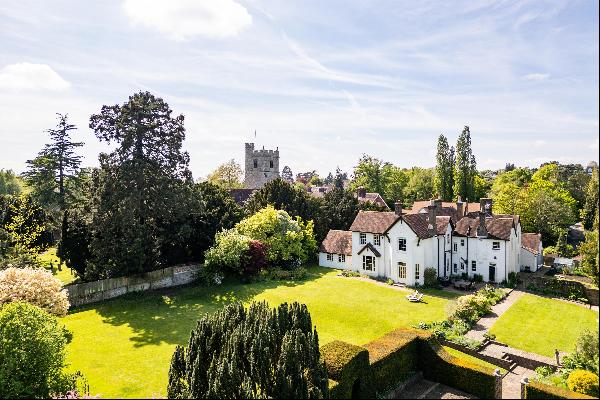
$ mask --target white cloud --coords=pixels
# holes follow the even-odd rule
[[[524,76],[523,79],[533,81],[542,81],[548,79],[550,76],[550,74],[544,73],[531,73]]]
[[[139,24],[156,29],[168,35],[175,40],[185,40],[195,36],[214,37],[220,38],[234,36],[252,23],[252,18],[245,7],[232,0],[125,0],[123,6],[126,13],[135,24]]]
[[[0,70],[0,90],[38,90],[61,91],[68,89],[71,84],[65,80],[49,66],[45,64],[24,63],[9,64]]]

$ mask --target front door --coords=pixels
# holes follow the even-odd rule
[[[495,264],[491,263],[490,262],[489,269],[489,275],[488,280],[491,282],[495,282],[496,266]]]

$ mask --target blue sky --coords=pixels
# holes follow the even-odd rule
[[[0,4],[0,167],[22,171],[27,159],[33,157],[47,139],[44,130],[54,125],[56,112],[67,113],[79,128],[75,139],[85,141],[85,165],[96,165],[98,152],[105,150],[88,127],[89,115],[98,112],[103,104],[123,103],[134,91],[148,90],[164,98],[175,112],[186,115],[187,137],[185,147],[190,153],[193,175],[200,178],[230,158],[243,162],[243,143],[250,140],[268,148],[280,147],[281,165],[289,165],[295,173],[315,169],[324,174],[338,167],[350,171],[363,152],[403,166],[433,166],[437,135],[444,133],[453,143],[465,124],[470,126],[479,169],[500,168],[507,162],[534,167],[547,160],[584,163],[598,159],[599,101],[598,2],[589,0],[549,1],[392,1],[168,0],[45,1],[3,0]]]

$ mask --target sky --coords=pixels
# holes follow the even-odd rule
[[[95,1],[57,0],[1,0],[0,5],[0,167],[21,172],[48,139],[45,130],[56,125],[56,113],[67,113],[78,129],[72,138],[87,143],[81,151],[86,166],[96,166],[99,152],[111,150],[99,142],[89,128],[89,117],[106,105],[123,104],[133,93],[146,90],[164,99],[176,114],[185,114],[186,138],[184,148],[190,153],[190,166],[195,178],[201,178],[231,158],[243,165],[244,142],[255,142],[258,148],[280,149],[280,166],[289,165],[294,173],[315,170],[324,175],[337,167],[350,172],[363,152],[403,167],[434,165],[437,136],[445,134],[452,145],[465,125],[469,125],[479,169],[498,169],[509,163],[534,167],[547,160],[584,164],[599,157],[599,80],[598,1],[586,0],[485,1],[241,0],[113,0]]]

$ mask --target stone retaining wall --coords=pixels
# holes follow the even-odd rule
[[[509,370],[512,364],[512,362],[508,360],[481,353],[475,350],[470,349],[464,346],[446,340],[442,340],[443,345],[454,349],[482,360],[498,366],[504,368],[505,370]]]
[[[76,284],[66,286],[71,306],[78,306],[114,298],[132,292],[164,288],[186,284],[196,280],[200,269],[202,265],[184,265],[180,266],[171,267],[142,274],[126,277],[121,277]]]

